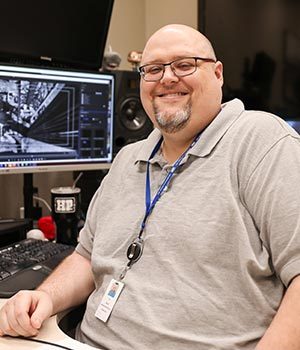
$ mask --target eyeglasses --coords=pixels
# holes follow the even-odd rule
[[[168,63],[159,63],[147,64],[139,67],[139,72],[143,79],[148,82],[154,82],[158,81],[162,79],[165,71],[165,66],[169,66],[174,74],[178,77],[182,77],[190,75],[194,73],[197,69],[197,61],[200,60],[207,62],[216,62],[216,60],[211,58],[193,57],[187,57],[183,58],[177,59]]]

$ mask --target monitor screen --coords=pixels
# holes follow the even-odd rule
[[[79,69],[97,70],[101,67],[113,5],[113,0],[33,0],[24,1],[1,1],[0,42],[0,62],[5,63],[14,63],[30,65],[43,63],[50,66],[69,67]]]
[[[22,173],[44,171],[73,170],[83,170],[107,168],[112,160],[112,141],[114,94],[114,78],[112,74],[82,72],[70,70],[43,69],[39,68],[0,65],[0,173]]]

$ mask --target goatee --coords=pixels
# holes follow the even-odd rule
[[[175,112],[166,110],[167,111],[160,111],[154,99],[153,103],[153,108],[156,121],[160,129],[168,133],[175,133],[182,129],[186,126],[190,119],[191,113],[191,102],[189,101],[180,109],[176,110]]]

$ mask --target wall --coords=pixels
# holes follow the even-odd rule
[[[125,70],[130,70],[131,66],[127,61],[127,56],[130,50],[142,50],[147,38],[156,30],[163,25],[170,23],[182,23],[190,25],[197,29],[197,0],[187,0],[183,1],[179,0],[115,0],[107,41],[106,49],[111,46],[113,51],[118,52],[122,57],[120,69]],[[0,217],[19,217],[19,209],[23,204],[23,175],[0,175]],[[50,189],[59,186],[67,186],[72,185],[73,179],[73,172],[57,172],[55,173],[46,173],[34,174],[34,184],[39,190],[39,196],[50,202]],[[44,208],[43,215],[48,215],[48,211]]]
[[[146,41],[152,33],[164,25],[172,23],[177,23],[190,25],[196,29],[198,25],[197,20],[197,0],[144,0],[115,0],[110,27],[107,40],[106,51],[111,46],[112,50],[118,52],[122,58],[120,69],[125,70],[131,70],[131,66],[127,60],[128,53],[132,50],[142,51]]]
[[[178,0],[145,0],[145,10],[146,14],[145,21],[145,41],[150,37],[152,33],[164,25],[173,23],[184,24],[191,26],[197,30],[198,25],[197,20],[198,16],[197,11],[198,11],[197,0],[184,0],[186,1]]]
[[[122,59],[120,67],[121,70],[132,70],[130,63],[127,60],[128,53],[133,50],[142,51],[145,41],[145,19],[146,15],[145,10],[145,4],[144,0],[115,0],[106,46],[106,51],[109,50],[109,46],[111,46],[112,50],[119,53]]]

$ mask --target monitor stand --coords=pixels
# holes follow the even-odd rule
[[[35,219],[34,218],[34,213],[33,198],[35,191],[34,187],[33,186],[33,174],[31,173],[27,173],[23,175],[23,190],[24,202],[25,218]]]

